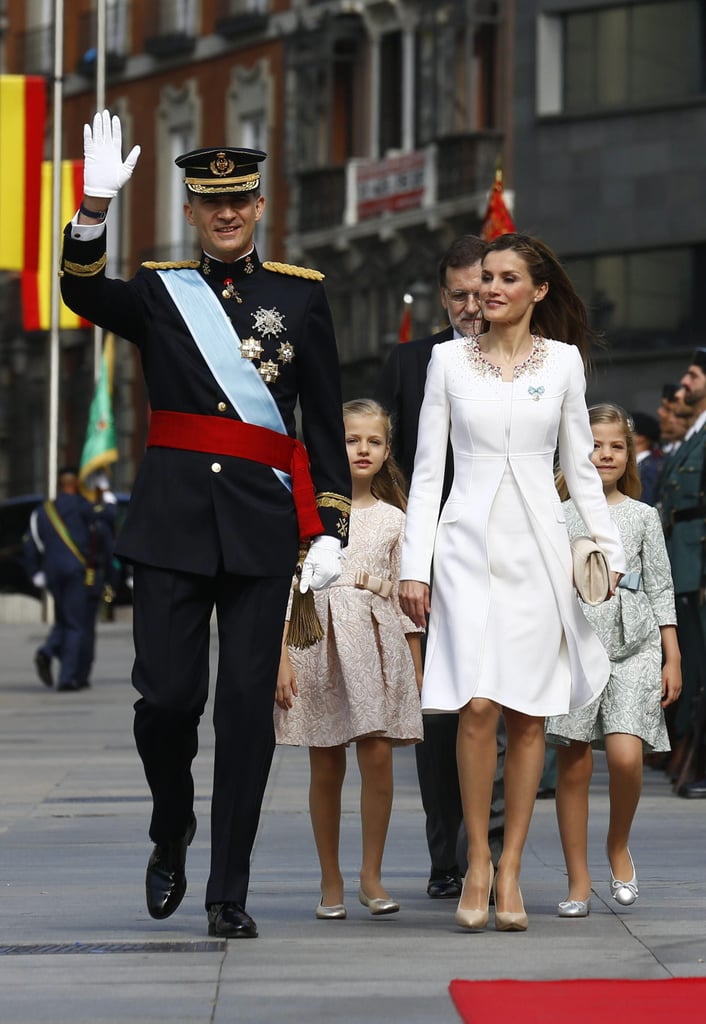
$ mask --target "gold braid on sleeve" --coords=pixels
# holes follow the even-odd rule
[[[95,276],[102,271],[106,264],[108,255],[104,253],[98,260],[90,264],[80,264],[65,260],[62,266],[62,271],[72,276],[83,277]]]

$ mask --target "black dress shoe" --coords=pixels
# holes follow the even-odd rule
[[[51,658],[39,648],[35,654],[34,661],[38,676],[42,683],[49,688],[54,687],[51,667]]]
[[[210,904],[207,909],[208,913],[208,935],[229,938],[254,938],[258,936],[258,930],[255,922],[240,905],[234,902]]]
[[[439,877],[430,878],[427,888],[427,894],[432,899],[458,899],[461,894],[461,878],[456,874],[450,873]]]
[[[688,799],[697,799],[706,798],[706,777],[689,783],[684,784],[678,788],[677,795]]]
[[[185,834],[179,839],[162,844],[155,845],[147,867],[146,878],[146,899],[148,912],[154,919],[165,919],[175,911],[181,902],[186,891],[186,879],[185,872],[186,852],[193,839],[196,829],[196,820],[192,813],[192,819]]]

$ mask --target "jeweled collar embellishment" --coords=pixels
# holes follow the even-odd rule
[[[528,387],[528,392],[534,401],[538,401],[543,394],[545,390],[543,386],[533,387]]]
[[[466,340],[465,350],[473,369],[483,377],[501,379],[503,372],[501,367],[491,362],[480,349],[478,336],[472,336]],[[543,367],[547,354],[547,345],[545,339],[534,335],[532,350],[526,359],[513,368],[513,380],[538,371]],[[543,389],[538,394],[543,394]],[[539,396],[534,399],[538,400]]]

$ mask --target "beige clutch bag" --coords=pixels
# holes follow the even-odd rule
[[[610,587],[610,581],[609,570],[606,558],[600,547],[590,537],[584,536],[574,539],[571,543],[574,585],[582,601],[589,605],[597,605],[606,600]]]

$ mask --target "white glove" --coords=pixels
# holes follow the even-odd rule
[[[317,537],[313,540],[303,563],[299,586],[300,593],[305,594],[310,587],[314,590],[320,590],[325,588],[337,579],[341,573],[341,542],[336,538],[324,535]]]
[[[32,577],[32,582],[35,587],[39,589],[42,589],[46,588],[46,577],[44,573],[40,571],[35,573]]]
[[[122,144],[122,133],[120,119],[116,116],[111,117],[107,109],[100,113],[96,113],[93,120],[93,125],[84,124],[84,195],[105,198],[114,198],[122,187],[131,177],[141,151],[139,146],[134,146],[124,163],[121,156]]]

